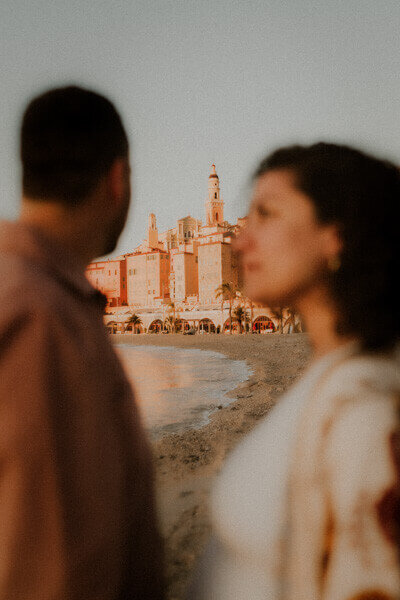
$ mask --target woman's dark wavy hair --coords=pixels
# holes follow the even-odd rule
[[[390,349],[399,341],[399,295],[398,290],[399,262],[398,243],[399,233],[400,171],[395,165],[368,155],[351,147],[325,143],[318,143],[310,146],[292,146],[279,149],[262,161],[255,174],[256,178],[272,170],[286,169],[294,173],[298,189],[305,193],[313,202],[318,220],[322,223],[338,223],[343,243],[339,269],[331,274],[331,286],[333,297],[341,313],[337,333],[357,335],[365,349],[370,351]]]

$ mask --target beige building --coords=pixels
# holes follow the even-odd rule
[[[198,252],[198,268],[199,290],[199,305],[206,305],[219,303],[220,299],[217,298],[216,291],[223,283],[230,283],[233,287],[237,287],[238,283],[238,271],[236,259],[232,250],[232,246],[230,242],[221,240],[217,241],[212,241],[199,245]]]
[[[236,258],[232,250],[232,227],[224,219],[224,203],[220,194],[219,178],[216,172],[215,165],[212,165],[208,186],[208,197],[206,201],[206,225],[200,229],[198,255],[199,305],[206,305],[216,304],[220,302],[216,295],[216,290],[224,283],[229,283],[234,287],[238,287],[238,267]]]
[[[159,234],[156,221],[156,217],[154,213],[149,214],[148,222],[147,235],[145,240],[143,240],[141,244],[133,250],[133,253],[145,253],[149,251],[157,249],[160,250],[164,250],[164,245],[159,238]]]
[[[170,296],[173,301],[186,301],[188,297],[198,296],[198,252],[197,254],[198,244],[196,240],[189,244],[182,244],[177,248],[171,249],[170,254]]]
[[[202,222],[190,216],[177,220],[177,226],[160,234],[159,239],[166,251],[170,251],[172,249],[177,248],[182,244],[191,243],[193,239],[199,236],[199,232],[202,225]]]
[[[126,255],[127,289],[127,297],[128,305],[135,307],[152,307],[160,304],[167,298],[169,298],[169,283],[170,261],[169,253],[158,249],[145,252],[139,252]]]

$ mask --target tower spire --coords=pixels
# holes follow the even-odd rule
[[[208,185],[208,198],[206,202],[206,220],[207,226],[222,224],[224,220],[223,215],[223,210],[224,204],[220,195],[219,178],[216,172],[215,164],[212,164]]]
[[[147,243],[149,248],[157,248],[158,246],[158,231],[156,221],[156,217],[154,213],[150,213],[149,215],[148,224],[148,230]]]

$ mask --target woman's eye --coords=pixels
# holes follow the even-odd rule
[[[267,209],[261,206],[258,206],[256,210],[258,216],[264,218],[270,216],[270,211]]]

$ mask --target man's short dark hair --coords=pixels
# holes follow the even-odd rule
[[[75,206],[90,194],[102,176],[106,174],[116,158],[126,157],[128,153],[128,140],[120,117],[112,103],[104,97],[94,92],[74,86],[69,86],[48,91],[32,100],[24,113],[21,130],[21,157],[23,169],[23,194],[31,199],[56,200],[67,205]]]

